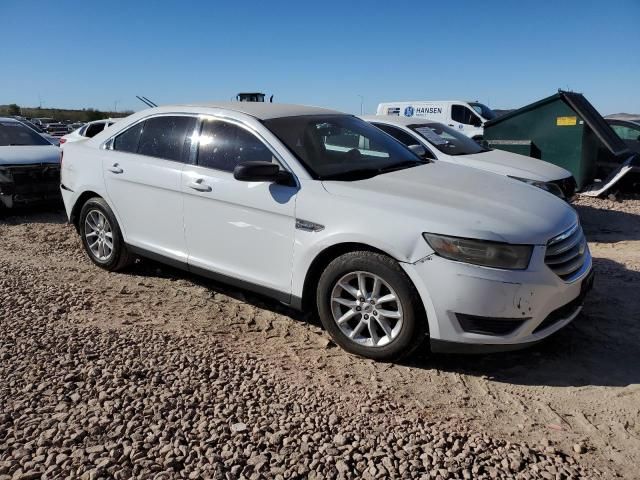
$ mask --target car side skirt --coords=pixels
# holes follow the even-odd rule
[[[295,308],[299,308],[301,301],[289,293],[283,292],[242,280],[202,268],[193,266],[187,263],[169,258],[157,253],[135,246],[127,245],[127,248],[134,254],[146,258],[207,278],[223,284],[249,291],[268,297]]]

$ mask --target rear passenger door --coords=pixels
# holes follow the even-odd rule
[[[104,150],[103,165],[105,183],[110,202],[121,223],[127,243],[147,254],[155,254],[186,264],[187,256],[183,223],[183,202],[181,190],[181,177],[184,164],[189,158],[192,139],[197,122],[195,117],[187,115],[161,115],[151,117],[132,126],[115,137],[110,145],[111,150]]]
[[[233,175],[234,166],[246,161],[267,161],[281,164],[273,150],[250,128],[234,121],[209,118],[203,120],[195,165],[185,166],[182,183],[184,195],[184,221],[190,268],[197,273],[203,273],[226,282],[265,293],[285,301],[289,300],[291,288],[292,257],[295,228],[295,203],[298,187],[265,182],[246,182],[236,180]]]

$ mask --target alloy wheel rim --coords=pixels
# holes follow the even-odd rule
[[[100,210],[91,210],[86,216],[84,224],[84,233],[87,244],[90,251],[95,258],[103,262],[109,260],[113,253],[113,234],[111,226],[105,215]]]
[[[331,309],[333,318],[343,334],[352,341],[360,345],[368,347],[381,347],[389,344],[399,335],[403,324],[403,314],[402,305],[396,292],[386,281],[376,274],[364,271],[355,271],[342,276],[334,285],[331,295]]]

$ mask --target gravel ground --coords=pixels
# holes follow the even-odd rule
[[[59,212],[26,212],[0,221],[0,382],[0,479],[29,478],[608,478],[615,476],[635,477],[640,456],[640,383],[638,342],[640,306],[636,293],[640,271],[640,201],[631,197],[621,202],[585,198],[577,201],[599,272],[597,287],[580,320],[542,346],[521,353],[473,358],[419,355],[402,365],[380,364],[351,356],[337,349],[319,327],[278,304],[199,279],[148,261],[138,263],[127,274],[111,274],[95,268],[85,257],[75,233]],[[605,328],[605,321],[620,328]]]

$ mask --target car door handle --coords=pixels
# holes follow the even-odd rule
[[[119,166],[120,165],[116,163],[112,165],[114,166],[109,167],[108,170],[109,171],[115,174],[119,174],[123,173],[124,170]]]
[[[448,124],[448,126],[452,127],[455,125],[453,124]]]
[[[203,183],[203,179],[198,179],[188,183],[188,186],[193,189],[202,192],[208,192],[212,191],[212,187],[209,185],[205,183]]]

